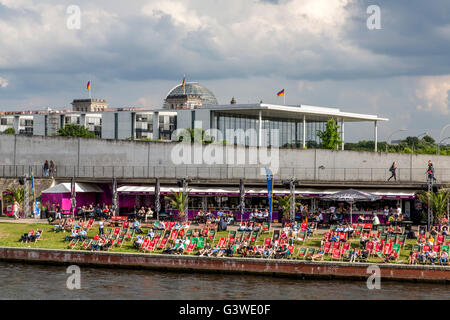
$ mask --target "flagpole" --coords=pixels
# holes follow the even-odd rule
[[[186,93],[185,88],[185,84],[186,80],[185,77],[185,73],[184,75],[183,82],[183,86],[184,94],[183,92],[184,96]]]
[[[91,101],[91,94],[92,82],[93,81],[89,80],[89,90],[88,88],[89,94],[89,98]]]
[[[284,91],[283,100],[283,105],[286,105],[285,99],[286,97],[286,90]]]

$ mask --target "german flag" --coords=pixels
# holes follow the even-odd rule
[[[88,92],[91,88],[90,80],[89,82],[88,80],[87,87]]]
[[[185,78],[184,76],[182,84],[182,88],[186,87],[185,86]]]
[[[277,96],[284,96],[285,92],[285,90],[283,89],[277,93]]]

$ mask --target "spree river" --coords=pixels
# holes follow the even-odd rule
[[[276,278],[263,276],[199,274],[151,271],[147,270],[109,269],[81,267],[81,289],[68,290],[66,283],[69,276],[66,266],[50,266],[0,262],[0,299],[156,299],[162,299],[166,300],[177,299],[187,300],[196,299],[218,300],[231,299],[262,299],[266,300],[271,299],[282,300],[293,299],[450,299],[450,286],[443,284],[422,284],[395,282],[381,282],[381,290],[368,290],[365,281],[311,280],[301,280],[286,278]]]

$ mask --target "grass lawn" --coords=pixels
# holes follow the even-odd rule
[[[61,232],[55,233],[53,230],[53,225],[45,224],[21,224],[2,222],[0,225],[0,246],[16,247],[62,249],[68,249],[68,242],[64,242],[64,238],[71,232]],[[31,230],[38,230],[36,229],[44,230],[41,239],[33,243],[21,243],[18,241],[24,233],[28,233]],[[295,254],[297,256],[298,248],[302,247],[319,249],[322,235],[317,235],[309,238],[303,243],[296,244],[296,249]],[[407,239],[406,243],[400,252],[400,255],[396,263],[407,263],[409,253],[416,241],[415,239]],[[122,247],[113,247],[108,251],[115,252],[127,252],[136,253],[139,251],[132,247],[134,240],[124,242]],[[224,237],[228,237],[228,231],[217,232],[214,241],[211,242],[212,247],[219,242],[220,238]],[[264,240],[268,237],[272,237],[272,232],[259,236],[255,245],[264,245]],[[360,248],[359,239],[350,239],[351,248]],[[93,226],[88,233],[88,237],[91,238],[95,236],[98,230],[97,226]],[[367,261],[377,263],[382,261],[378,258],[371,258]],[[332,261],[331,256],[324,256],[323,261]],[[147,228],[143,228],[144,236],[147,232]],[[105,227],[105,232],[111,228]],[[81,246],[77,246],[76,249],[81,249]],[[157,253],[162,251],[160,250],[154,252]]]

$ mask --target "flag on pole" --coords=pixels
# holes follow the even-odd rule
[[[91,87],[91,85],[90,81],[88,81],[87,86],[87,90],[90,91]]]
[[[183,79],[182,86],[184,89],[185,85],[185,77]]]
[[[285,92],[285,90],[283,89],[277,93],[277,96],[284,96]]]

